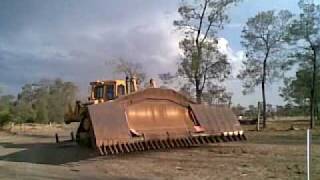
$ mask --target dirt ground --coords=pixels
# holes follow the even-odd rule
[[[223,179],[227,180],[238,179],[254,180],[267,179],[305,179],[306,175],[305,165],[306,157],[305,122],[295,122],[293,128],[286,122],[272,122],[267,130],[260,132],[253,131],[254,126],[244,126],[248,140],[244,142],[223,143],[191,148],[135,153],[117,156],[97,156],[95,152],[90,149],[78,146],[72,142],[59,144],[55,143],[54,133],[58,132],[63,140],[70,139],[69,134],[72,129],[64,126],[28,126],[11,128],[11,133],[0,131],[0,179],[114,179],[118,180],[143,179],[178,179],[189,180],[200,179]],[[313,130],[312,161],[311,167],[312,179],[320,179],[320,130]]]

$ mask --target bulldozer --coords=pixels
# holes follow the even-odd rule
[[[75,140],[80,144],[95,148],[102,155],[109,155],[127,153],[136,151],[140,151],[197,146],[203,144],[234,141],[245,140],[246,138],[238,120],[229,107],[224,105],[212,105],[200,104],[182,94],[171,89],[157,88],[154,80],[150,80],[149,87],[142,89],[138,89],[136,77],[128,77],[124,80],[98,80],[90,83],[90,94],[87,102],[77,101],[75,106],[69,108],[65,115],[65,123],[79,122]]]

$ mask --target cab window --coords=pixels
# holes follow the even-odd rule
[[[111,100],[114,99],[114,85],[106,85],[106,96],[107,100]]]
[[[125,89],[124,85],[118,85],[117,90],[118,97],[119,96],[125,95]]]
[[[98,99],[103,98],[103,94],[104,90],[103,86],[99,86],[95,87],[95,99]]]

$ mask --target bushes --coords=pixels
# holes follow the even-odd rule
[[[42,80],[37,83],[31,84],[27,84],[22,87],[22,91],[18,94],[17,98],[8,95],[0,97],[0,126],[10,121],[18,123],[43,123],[56,122],[58,123],[63,122],[64,113],[69,104],[73,104],[75,99],[77,88],[72,82],[65,82],[60,79],[54,80]]]
[[[8,112],[0,112],[0,127],[4,126],[6,124],[12,120],[12,117],[10,113]]]

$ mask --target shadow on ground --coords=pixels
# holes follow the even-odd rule
[[[34,143],[22,144],[4,143],[0,143],[1,147],[10,149],[11,148],[17,149],[17,151],[6,155],[0,156],[0,160],[4,161],[19,162],[25,162],[39,164],[45,164],[58,165],[67,163],[76,162],[89,159],[97,156],[97,153],[92,149],[78,146],[75,142],[67,142],[59,144],[51,143]]]

